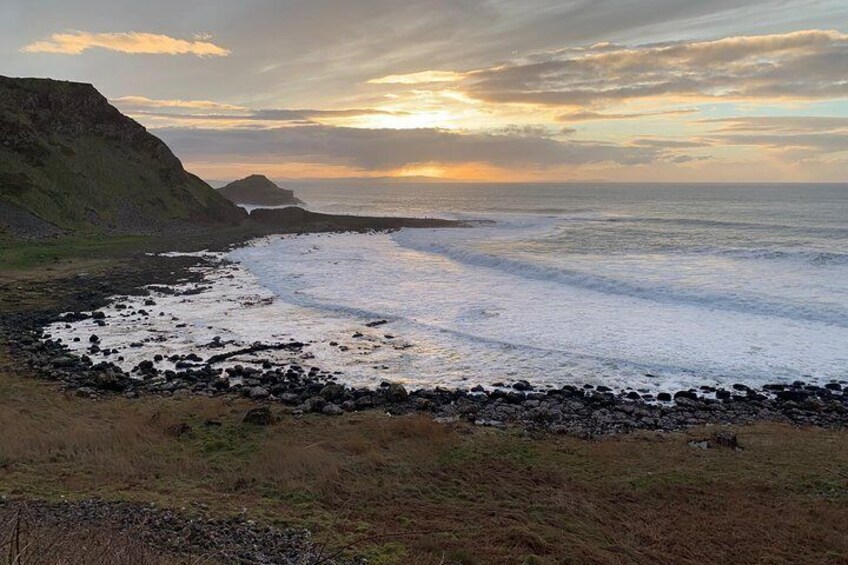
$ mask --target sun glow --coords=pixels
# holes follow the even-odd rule
[[[405,129],[428,128],[451,129],[457,128],[462,117],[445,110],[431,111],[407,113],[371,115],[357,117],[351,120],[348,125],[355,127],[374,129]]]

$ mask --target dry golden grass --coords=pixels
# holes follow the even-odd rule
[[[185,398],[93,401],[57,393],[50,384],[0,375],[0,494],[50,498],[98,497],[149,501],[178,508],[194,501],[208,504],[214,513],[231,514],[246,508],[250,517],[274,523],[309,526],[330,551],[350,544],[379,563],[848,563],[848,433],[835,430],[797,429],[775,424],[759,424],[737,430],[744,451],[693,449],[687,445],[687,434],[644,434],[592,442],[563,437],[530,438],[518,432],[441,425],[424,416],[390,417],[377,411],[334,418],[311,416],[298,419],[283,413],[278,424],[265,428],[241,424],[241,417],[252,404],[239,400]],[[177,438],[166,431],[176,423],[189,423],[192,432]],[[689,435],[709,434],[702,428]]]

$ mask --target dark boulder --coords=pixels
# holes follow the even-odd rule
[[[246,413],[243,419],[243,423],[262,426],[270,425],[274,422],[274,418],[269,407],[258,407],[250,410]]]
[[[386,399],[390,402],[401,402],[405,401],[408,397],[408,392],[403,385],[396,383],[390,383],[386,390]]]

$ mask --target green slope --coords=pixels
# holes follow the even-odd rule
[[[15,235],[13,216],[19,225],[23,216],[32,223],[43,222],[57,227],[65,232],[88,233],[157,233],[241,222],[246,215],[199,178],[186,172],[179,161],[162,141],[149,133],[139,124],[123,115],[90,85],[42,79],[0,78],[0,231],[5,218],[6,231]]]

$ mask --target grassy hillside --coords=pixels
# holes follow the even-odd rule
[[[17,79],[0,77],[0,229],[12,235],[35,237],[52,225],[64,232],[136,234],[180,230],[199,224],[239,223],[245,214],[220,195],[199,178],[186,172],[179,161],[162,141],[150,134],[139,124],[123,115],[90,85],[41,79]]]

